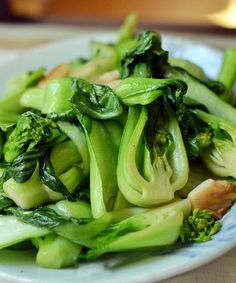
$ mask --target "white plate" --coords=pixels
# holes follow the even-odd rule
[[[0,282],[7,282],[16,283],[22,282],[45,283],[53,282],[57,283],[68,282],[73,283],[77,282],[90,283],[123,283],[154,282],[168,278],[200,266],[212,260],[226,252],[236,245],[236,223],[235,221],[236,209],[235,205],[223,219],[223,227],[221,231],[213,237],[213,240],[202,244],[192,244],[188,246],[177,246],[174,248],[160,252],[154,250],[151,252],[111,256],[107,256],[94,262],[80,264],[75,268],[71,268],[60,270],[51,270],[40,268],[34,264],[35,254],[27,251],[25,252],[5,250],[0,251]],[[28,51],[6,64],[1,66],[0,71],[0,93],[4,93],[4,87],[9,78],[23,70],[28,70],[43,66],[51,68],[57,64],[82,56],[86,56],[88,52],[88,43],[91,39],[88,35],[80,37],[58,42]],[[163,42],[166,49],[169,50],[172,56],[189,59],[201,65],[209,76],[213,78],[216,76],[222,59],[222,54],[216,49],[193,42],[178,38],[164,36]],[[101,34],[96,34],[92,39],[97,39],[107,42],[111,42],[115,34],[106,33]]]

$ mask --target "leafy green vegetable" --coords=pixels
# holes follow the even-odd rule
[[[186,199],[179,200],[179,195],[184,196],[189,189],[188,180],[192,183],[195,172],[189,177],[189,161],[200,157],[212,172],[219,176],[236,178],[234,165],[236,157],[236,110],[228,102],[235,104],[232,89],[235,79],[234,65],[235,49],[227,52],[217,81],[209,79],[200,67],[187,60],[168,58],[168,52],[162,49],[160,34],[146,30],[135,36],[137,16],[133,13],[125,20],[115,43],[90,42],[90,56],[86,59],[81,58],[63,65],[67,70],[67,77],[60,78],[57,68],[45,78],[43,89],[41,83],[36,85],[43,75],[44,69],[22,74],[13,82],[10,94],[0,102],[0,190],[0,224],[2,231],[0,235],[0,248],[8,247],[26,240],[32,242],[38,250],[36,262],[43,267],[58,268],[74,265],[80,259],[92,260],[106,253],[129,251],[171,245],[181,237],[183,242],[193,241],[198,242],[209,240],[220,228],[221,224],[215,220],[211,211],[196,209],[190,214],[197,201],[190,193]],[[211,206],[204,198],[205,182],[195,190],[204,189],[201,195],[207,208]],[[221,193],[225,196],[225,190],[235,189],[225,180]],[[216,193],[214,203],[223,202]],[[232,205],[232,197],[227,207]]]
[[[90,204],[84,201],[79,200],[75,201],[62,200],[58,202],[57,202],[53,208],[58,214],[61,214],[68,217],[72,217],[80,219],[81,218],[91,218],[92,220],[92,215],[91,208]]]
[[[73,166],[65,172],[60,175],[59,178],[61,181],[65,186],[69,192],[71,194],[76,195],[77,191],[77,189],[80,189],[85,177],[82,170],[76,165],[78,164],[74,164],[74,166]],[[58,194],[57,192],[56,194]]]
[[[90,160],[88,146],[86,142],[86,138],[83,130],[81,126],[67,122],[61,121],[57,122],[57,123],[60,130],[71,139],[76,147],[81,157],[81,162],[76,166],[82,169],[82,171],[85,179],[88,175],[90,170],[89,163],[90,165]],[[66,164],[62,158],[59,155],[58,158],[54,163],[58,163],[61,158],[62,164]],[[67,158],[66,155],[65,158]],[[52,161],[53,163],[53,158]]]
[[[162,69],[161,71],[163,65],[167,64],[168,56],[168,52],[163,50],[161,46],[161,39],[160,35],[154,32],[147,30],[145,30],[140,33],[137,42],[134,47],[127,51],[121,61],[122,71],[122,78],[126,78],[131,76],[135,74],[135,68],[140,64],[145,63],[150,70],[151,77],[159,77],[162,73]]]
[[[203,84],[205,85],[217,94],[220,95],[224,92],[225,88],[223,84],[221,82],[217,81],[211,80],[208,78],[206,76],[202,68],[195,64],[187,60],[182,59],[170,58],[169,59],[170,64],[176,67],[180,67],[180,68],[185,70],[186,71],[192,76]]]
[[[115,50],[114,47],[113,47],[109,45],[103,44],[103,51],[99,54],[90,60],[86,62],[83,64],[81,64],[75,68],[71,68],[70,73],[69,71],[69,76],[75,78],[79,78],[84,79],[90,81],[94,81],[94,80],[105,72],[110,71],[116,68],[117,55]],[[101,49],[102,43],[101,45],[100,43],[100,51]]]
[[[202,151],[201,157],[204,162],[209,169],[211,171],[215,174],[219,176],[224,176],[222,177],[229,176],[236,177],[236,173],[234,163],[236,156],[236,130],[235,125],[228,121],[223,119],[204,112],[200,110],[194,110],[197,117],[206,123],[211,127],[212,131],[212,142],[210,146],[206,147],[206,149]]]
[[[133,207],[110,212],[107,213],[98,219],[96,219],[84,225],[77,225],[74,223],[66,223],[55,228],[56,233],[71,240],[76,243],[81,244],[92,249],[88,253],[87,258],[90,259],[107,252],[112,252],[134,250],[138,248],[150,247],[169,244],[175,241],[174,238],[178,237],[180,227],[183,222],[183,218],[187,218],[191,211],[191,205],[188,199],[177,201],[164,206],[153,209],[149,209]]]
[[[221,223],[217,222],[213,217],[213,212],[206,210],[194,209],[194,210],[190,216],[185,220],[183,226],[182,225],[180,234],[182,242],[203,242],[211,240],[212,236],[216,233],[221,229]]]
[[[183,69],[193,76],[194,77],[201,81],[206,81],[207,79],[206,74],[205,74],[203,69],[199,66],[195,64],[188,60],[180,58],[175,58],[169,57],[168,60],[171,66],[175,67],[179,67]]]
[[[13,200],[16,205],[24,209],[36,208],[37,207],[45,203],[50,201],[50,199],[39,177],[39,173],[38,166],[36,166],[36,168],[34,172],[30,178],[25,182],[21,183],[18,183],[12,178],[5,180],[4,181],[3,186],[3,190],[4,192],[7,196],[8,197]]]
[[[49,82],[45,90],[42,107],[42,113],[49,114],[48,117],[53,118],[55,120],[74,119],[73,113],[71,109],[71,104],[82,113],[98,119],[108,119],[119,116],[122,112],[122,107],[118,99],[110,87],[103,85],[93,84],[89,82],[82,79],[68,78],[60,78],[49,81]]]
[[[104,122],[89,118],[78,113],[78,118],[83,127],[85,134],[89,152],[90,156],[90,196],[92,211],[94,218],[100,217],[107,211],[112,210],[118,189],[116,172],[117,164],[118,149],[117,148],[111,137],[111,133],[112,129],[108,131],[109,125]]]
[[[91,221],[84,225],[77,225],[76,223],[68,222],[59,226],[54,229],[57,234],[69,239],[74,242],[82,245],[89,248],[96,246],[97,240],[96,242],[95,236],[100,233],[109,226],[119,222],[134,215],[141,214],[148,210],[144,208],[132,207],[130,208],[120,209],[120,210],[108,212],[103,215],[97,219]]]
[[[65,198],[68,194],[69,198],[76,189],[81,181],[81,175],[78,169],[74,166],[73,166],[65,172],[59,176],[52,175],[51,168],[46,166],[47,171],[44,176],[47,182],[51,185],[55,182],[57,187],[52,189],[44,185],[39,175],[39,166],[37,166],[33,174],[27,181],[22,183],[18,183],[12,178],[9,179],[9,176],[3,183],[3,189],[7,196],[11,199],[20,207],[24,209],[28,209],[35,208],[43,204],[50,202],[54,202]],[[61,190],[62,188],[66,191],[62,191],[67,195],[64,195],[57,191],[59,185]]]
[[[34,152],[30,152],[22,153],[22,154],[15,158],[9,170],[9,175],[18,183],[22,183],[27,181],[32,175],[36,168],[37,164],[38,158],[44,154],[44,152]]]
[[[185,83],[180,80],[166,79],[137,78],[129,78],[122,80],[119,84],[114,90],[119,99],[126,105],[130,106],[139,104],[142,105],[146,105],[151,103],[159,97],[163,95],[172,96],[174,100],[182,99],[182,96],[187,92],[187,87]]]
[[[136,106],[130,107],[121,142],[118,159],[117,174],[118,185],[122,193],[129,202],[136,205],[148,207],[169,201],[173,199],[175,191],[182,188],[188,180],[188,162],[180,130],[177,122],[169,106],[166,104],[162,112],[160,108],[155,110],[159,114],[154,134],[153,143],[148,145],[145,141],[144,130],[148,117],[148,113],[145,107]]]
[[[24,211],[23,209],[17,208],[8,208],[8,211],[13,214],[21,221],[25,223],[31,224],[38,227],[46,227],[50,229],[57,227],[57,226],[69,221],[73,221],[74,222],[78,225],[79,224],[84,224],[89,222],[91,220],[84,218],[79,219],[75,218],[67,217],[57,213],[56,211],[48,207],[42,207],[36,209],[32,211]]]
[[[77,58],[73,60],[70,62],[69,63],[70,69],[69,67],[70,71],[72,71],[76,69],[82,65],[83,64],[87,62],[88,60],[86,58],[80,57],[78,58]]]
[[[46,157],[40,158],[40,168],[39,172],[41,181],[42,179],[43,184],[50,188],[52,190],[56,192],[58,192],[67,197],[70,197],[71,195],[67,188],[66,187],[60,179],[56,176],[55,171],[53,167],[51,161],[50,163],[49,157],[45,156]]]
[[[30,88],[25,91],[24,91],[19,100],[21,106],[24,107],[38,109],[36,110],[41,110],[43,106],[44,102],[44,89],[37,87],[34,87]]]
[[[183,222],[183,215],[181,212],[172,210],[164,213],[160,213],[156,215],[151,212],[144,214],[135,216],[123,221],[117,226],[112,229],[109,234],[104,237],[100,242],[98,246],[88,251],[87,256],[88,259],[93,259],[103,254],[111,252],[130,251],[140,248],[155,247],[164,246],[169,245],[175,243],[179,235],[179,230]]]
[[[82,249],[82,247],[60,236],[54,234],[50,234],[40,238],[36,238],[32,240],[33,244],[37,247],[38,250],[36,259],[36,263],[40,266],[48,268],[61,268],[75,265],[80,254]]]
[[[20,220],[25,223],[31,224],[35,226],[42,227],[53,228],[59,225],[68,219],[56,213],[54,210],[47,207],[42,207],[29,212],[18,208],[9,208],[8,211],[14,215]]]
[[[47,114],[47,118],[48,118],[54,121],[60,121],[75,122],[77,120],[75,115],[73,109],[69,109],[69,110],[59,113],[49,113]]]
[[[2,130],[0,128],[0,160],[1,160],[3,153],[4,139]]]
[[[180,125],[181,131],[184,141],[188,157],[190,160],[198,158],[204,150],[212,145],[213,132],[212,128],[200,119],[194,114],[194,110],[185,105],[184,106],[181,102],[178,106],[175,102],[174,106],[178,121]]]
[[[14,129],[10,134],[5,144],[3,149],[5,160],[8,162],[12,162],[16,157],[25,152],[29,152],[34,150],[40,145],[47,143],[52,138],[53,134],[53,130],[56,129],[56,124],[49,119],[43,118],[36,114],[29,111],[24,113],[20,116]]]
[[[183,69],[171,67],[166,67],[164,73],[164,77],[171,78],[183,80],[187,84],[188,88],[186,95],[184,97],[184,102],[188,105],[195,105],[193,106],[199,105],[204,106],[210,113],[214,115],[228,120],[235,124],[236,124],[236,109],[229,104],[224,101],[205,85],[200,82],[193,77],[185,71]]]
[[[42,113],[46,114],[49,113],[59,113],[64,112],[70,109],[70,105],[69,100],[77,89],[76,84],[71,78],[58,78],[49,81],[44,91],[44,100],[42,106]]]
[[[79,79],[73,80],[74,86],[74,93],[70,100],[74,108],[76,108],[80,113],[85,114],[93,118],[100,119],[110,119],[121,115],[122,111],[122,107],[118,99],[110,87],[104,85],[92,84],[84,80]]]
[[[124,42],[125,42],[134,36],[137,26],[138,19],[138,15],[136,13],[132,13],[130,14],[129,14],[121,26],[117,37],[117,42],[118,44]]]
[[[3,232],[5,233],[0,233],[0,249],[5,248],[24,241],[25,240],[31,239],[37,237],[41,237],[51,233],[51,231],[45,228],[38,227],[18,221],[16,217],[12,215],[6,216],[1,215],[0,220],[0,226]]]
[[[195,159],[199,157],[204,151],[206,149],[212,145],[212,141],[213,135],[212,131],[208,130],[204,131],[206,132],[201,132],[193,134],[193,136],[188,137],[186,141],[185,139],[185,143],[187,154],[189,159]]]
[[[78,166],[82,162],[82,158],[80,154],[80,153],[75,145],[72,140],[67,140],[54,146],[51,151],[50,156],[50,160],[56,174],[59,175],[65,172],[75,165]],[[67,157],[69,156],[70,158]]]
[[[7,208],[15,205],[14,202],[10,199],[6,197],[6,196],[1,193],[0,196],[0,210],[1,212],[5,209]]]
[[[236,102],[236,96],[235,96],[233,88],[236,80],[236,71],[235,67],[236,63],[236,49],[234,48],[229,48],[224,51],[224,55],[223,62],[220,69],[218,76],[218,80],[224,84],[225,86],[225,91],[222,95],[221,98],[228,102],[230,104],[234,106],[235,106]]]
[[[40,67],[34,71],[29,71],[23,72],[19,74],[14,77],[9,81],[8,86],[10,92],[20,92],[26,89],[35,85],[43,76],[46,70],[44,67]]]
[[[0,121],[1,123],[6,122],[8,122],[15,123],[19,115],[23,110],[23,107],[20,105],[19,100],[25,90],[35,85],[41,78],[45,72],[45,68],[40,68],[35,71],[24,72],[14,77],[9,83],[9,91],[0,102]]]
[[[1,168],[1,172],[2,170],[0,177],[0,189],[2,190],[4,182],[5,182],[11,178],[11,173],[9,169],[9,165],[10,166],[8,163],[3,165],[5,165],[5,168]]]

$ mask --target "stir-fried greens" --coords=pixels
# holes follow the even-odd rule
[[[12,80],[9,92],[0,102],[0,223],[1,227],[0,248],[5,248],[26,241],[37,249],[36,263],[44,267],[59,268],[74,265],[80,260],[92,260],[106,253],[124,252],[156,247],[160,248],[178,242],[201,242],[209,240],[220,230],[221,224],[218,220],[226,213],[236,198],[236,188],[234,184],[236,176],[236,116],[234,87],[236,76],[235,60],[236,49],[226,50],[217,82],[208,78],[199,66],[180,58],[170,58],[168,52],[162,48],[161,36],[154,31],[144,30],[136,34],[137,17],[131,14],[121,27],[116,42],[107,44],[92,41],[90,58],[81,58],[58,66],[47,75],[44,68],[20,74]],[[206,180],[187,194],[183,193],[189,180],[189,173],[193,159],[209,169],[218,180]]]

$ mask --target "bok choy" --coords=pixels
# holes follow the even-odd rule
[[[155,249],[169,248],[177,242],[202,242],[210,239],[222,227],[218,220],[228,210],[235,200],[236,156],[236,111],[230,98],[234,94],[235,68],[230,62],[235,60],[235,50],[227,51],[218,76],[219,82],[210,78],[201,67],[181,58],[169,58],[169,52],[163,48],[161,34],[146,29],[136,34],[137,15],[131,14],[123,24],[116,40],[111,43],[92,41],[90,47],[90,55],[86,58],[79,57],[69,62],[64,62],[48,73],[43,68],[21,74],[11,82],[11,91],[0,102],[0,225],[1,229],[0,248],[17,247],[23,249],[21,242],[27,241],[36,251],[36,264],[48,268],[61,268],[75,265],[80,261],[93,260],[105,254]],[[209,179],[204,182],[193,180],[193,158],[201,167],[204,163],[218,180]],[[193,189],[192,180],[199,186]]]

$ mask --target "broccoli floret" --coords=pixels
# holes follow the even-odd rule
[[[213,216],[213,212],[209,210],[206,210],[194,209],[192,213],[184,222],[180,232],[181,241],[184,242],[203,242],[211,240],[212,236],[213,235],[217,233],[221,228],[221,223],[217,222],[215,218]]]

